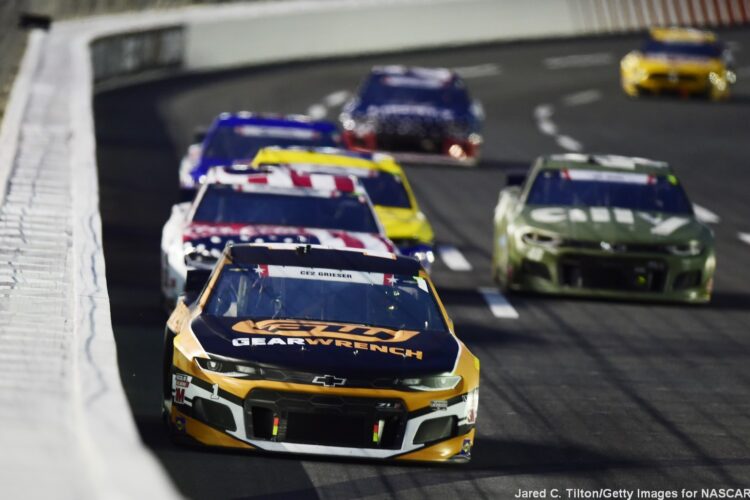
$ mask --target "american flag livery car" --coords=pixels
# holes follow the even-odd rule
[[[188,268],[212,268],[226,243],[255,242],[278,242],[325,245],[331,247],[348,247],[387,252],[395,249],[377,218],[369,197],[354,177],[319,174],[307,175],[279,170],[265,173],[237,171],[223,168],[213,170],[193,202],[185,202],[173,206],[171,216],[163,227],[161,248],[162,276],[162,290],[165,303],[171,307],[183,291]]]

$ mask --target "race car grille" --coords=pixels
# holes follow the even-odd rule
[[[686,73],[676,73],[672,74],[668,73],[652,73],[649,75],[649,79],[657,82],[680,83],[693,83],[698,81],[698,76],[694,74]]]
[[[318,393],[296,393],[263,389],[252,390],[244,403],[247,435],[251,438],[294,443],[361,448],[399,449],[402,443],[407,417],[407,410],[402,401],[397,399],[369,398],[331,396]]]
[[[561,259],[559,266],[559,280],[561,285],[577,288],[632,291],[637,292],[662,292],[665,286],[667,266],[662,260],[652,259],[613,258],[571,255]]]

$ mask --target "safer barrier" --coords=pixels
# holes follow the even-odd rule
[[[177,495],[154,458],[141,445],[120,383],[110,317],[102,251],[91,97],[94,79],[105,81],[152,70],[209,71],[236,66],[504,40],[579,35],[637,29],[647,25],[677,22],[706,6],[706,16],[685,18],[695,25],[747,21],[747,0],[639,0],[615,2],[596,0],[345,0],[304,0],[280,2],[204,7],[56,22],[48,35],[34,34],[12,93],[0,134],[0,186],[6,186],[0,210],[0,362],[0,461],[4,497],[100,498],[111,497],[168,498]]]

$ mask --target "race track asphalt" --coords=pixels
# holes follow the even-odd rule
[[[736,49],[739,79],[732,102],[719,103],[671,98],[634,100],[624,97],[618,87],[618,59],[638,42],[637,36],[507,44],[275,66],[180,77],[98,93],[94,100],[107,276],[122,379],[144,441],[155,453],[184,495],[195,498],[353,498],[362,496],[424,498],[511,498],[519,489],[572,488],[689,489],[750,486],[750,245],[737,236],[750,231],[750,30],[723,33]],[[461,337],[483,363],[477,440],[471,464],[463,466],[406,465],[220,452],[177,447],[167,439],[159,419],[161,341],[166,317],[159,305],[159,233],[177,196],[177,165],[195,127],[207,124],[217,113],[228,110],[304,112],[317,103],[335,119],[337,108],[325,108],[325,97],[340,91],[352,91],[371,65],[397,63],[463,68],[472,94],[482,101],[487,115],[483,164],[476,168],[417,165],[407,167],[419,201],[435,227],[438,241],[455,247],[472,263],[472,271],[452,271],[439,259],[433,276]],[[645,156],[672,162],[694,202],[715,213],[718,266],[714,299],[709,306],[667,305],[509,295],[519,319],[495,318],[477,288],[492,285],[489,273],[494,205],[507,172],[525,168],[539,154],[562,152],[560,140],[580,143],[585,151]],[[551,106],[555,134],[542,134],[534,115],[539,106]]]

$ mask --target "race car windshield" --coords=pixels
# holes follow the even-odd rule
[[[414,79],[412,84],[407,77],[401,78],[385,75],[370,78],[363,90],[361,100],[366,103],[387,104],[431,104],[438,107],[460,110],[466,110],[469,106],[469,100],[465,89],[449,84],[445,85],[441,84],[432,85],[420,83],[419,79]]]
[[[254,225],[273,225],[340,230],[354,232],[379,233],[378,227],[371,209],[365,198],[352,194],[342,194],[330,197],[275,194],[236,191],[230,186],[210,185],[201,199],[193,217],[193,222],[214,223],[232,223]]]
[[[614,207],[645,211],[661,212],[687,215],[692,214],[692,207],[684,191],[674,176],[657,176],[635,173],[614,173],[589,170],[566,170],[548,169],[540,172],[536,177],[527,197],[526,204],[533,205]]]
[[[203,313],[214,316],[259,319],[303,319],[392,328],[398,330],[435,331],[446,332],[446,326],[431,290],[424,278],[411,276],[344,270],[304,267],[264,265],[241,266],[237,265],[228,265],[223,268]]]
[[[664,54],[672,56],[683,56],[701,58],[717,58],[721,56],[722,49],[719,44],[680,43],[678,42],[664,42],[653,40],[649,40],[643,45],[642,52],[649,54]]]
[[[252,125],[220,125],[208,138],[208,143],[203,154],[206,159],[231,161],[239,159],[252,159],[261,148],[273,146],[284,147],[298,146],[311,147],[337,147],[338,143],[333,135],[315,130],[304,128],[256,126]]]
[[[390,207],[407,208],[411,208],[411,203],[405,188],[399,176],[392,174],[384,173],[380,173],[371,177],[360,177],[359,179],[371,199],[373,204]]]

